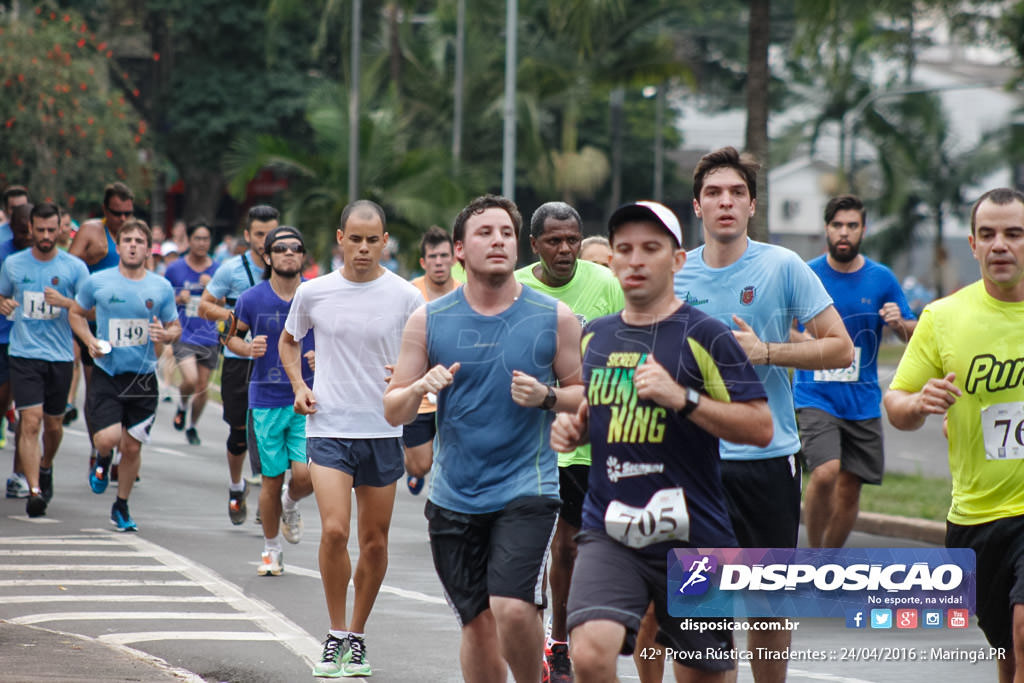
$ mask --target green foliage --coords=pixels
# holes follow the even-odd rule
[[[389,217],[388,231],[410,248],[425,228],[434,223],[446,225],[471,196],[486,189],[470,168],[460,174],[453,173],[450,156],[445,148],[414,143],[419,133],[409,118],[397,120],[393,101],[366,104],[360,117],[361,197],[376,201],[386,208]],[[249,136],[237,138],[225,159],[225,170],[232,178],[231,188],[237,195],[244,191],[245,183],[262,168],[271,168],[285,173],[292,180],[284,200],[285,220],[311,234],[317,251],[324,254],[332,242],[341,210],[350,200],[346,195],[348,167],[348,97],[344,87],[325,83],[309,97],[306,106],[307,122],[313,132],[313,144],[307,149],[285,139],[272,136]]]
[[[938,96],[930,93],[909,94],[890,104],[878,104],[867,113],[866,122],[871,138],[880,151],[878,163],[882,173],[881,214],[899,217],[889,228],[878,232],[867,245],[879,249],[884,260],[909,247],[913,240],[919,239],[924,221],[927,217],[934,228],[936,259],[935,279],[941,296],[944,292],[941,277],[939,258],[944,229],[944,217],[951,213],[962,215],[969,209],[963,193],[1005,162],[1006,131],[993,131],[986,135],[976,147],[964,149],[957,144]]]
[[[106,44],[96,39],[80,16],[73,11],[59,11],[40,6],[0,26],[0,124],[4,125],[0,141],[0,182],[27,185],[34,199],[55,201],[74,210],[99,205],[104,183],[118,178],[137,188],[144,170],[138,158],[148,131],[120,90],[112,87],[108,78],[109,57]]]

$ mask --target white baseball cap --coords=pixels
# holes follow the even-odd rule
[[[609,220],[608,229],[609,238],[611,237],[617,227],[626,222],[641,220],[652,220],[663,227],[674,239],[679,247],[683,246],[682,230],[678,219],[672,210],[657,202],[644,200],[625,204],[615,210]]]

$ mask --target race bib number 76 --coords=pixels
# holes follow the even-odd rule
[[[981,410],[981,418],[986,458],[992,460],[1017,459],[1024,458],[1024,402],[1012,402],[991,405]]]

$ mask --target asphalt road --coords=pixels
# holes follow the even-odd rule
[[[227,432],[215,404],[199,427],[203,445],[190,447],[182,434],[171,430],[172,407],[163,403],[152,443],[144,447],[142,477],[131,498],[131,511],[141,530],[136,534],[115,534],[107,520],[115,486],[102,495],[92,494],[86,480],[87,444],[81,420],[69,427],[55,468],[55,496],[45,518],[28,520],[22,500],[3,500],[0,512],[0,619],[81,634],[135,648],[215,682],[311,681],[310,662],[318,657],[327,622],[316,561],[320,524],[312,498],[301,503],[306,535],[299,545],[285,547],[285,574],[279,578],[256,576],[263,536],[252,520],[236,528],[227,520],[227,473],[222,444]],[[388,574],[367,629],[368,656],[374,667],[373,681],[459,681],[459,634],[455,619],[444,602],[428,551],[422,496],[414,497],[401,485],[396,503]],[[928,648],[930,655],[913,662],[830,660],[792,662],[790,681],[880,681],[995,680],[993,662],[930,662],[931,646],[957,653],[986,646],[976,626],[963,631],[851,631],[839,620],[803,620],[794,636],[794,648],[829,651],[855,646],[862,660],[876,647]],[[854,545],[893,547],[908,545],[902,540],[854,534]],[[620,679],[637,680],[631,660],[620,659]],[[740,681],[751,681],[749,668],[741,664]],[[40,666],[61,667],[41,656]],[[904,448],[890,440],[890,453]],[[912,441],[923,444],[920,433]]]

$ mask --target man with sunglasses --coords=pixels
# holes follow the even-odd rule
[[[117,236],[124,223],[134,215],[134,194],[128,186],[120,182],[114,182],[105,187],[103,203],[103,218],[86,221],[81,225],[70,246],[69,253],[83,260],[91,273],[118,266],[118,260],[116,245]]]
[[[262,477],[259,503],[265,546],[257,572],[261,576],[277,576],[283,572],[283,554],[279,533],[290,543],[298,543],[304,530],[296,502],[312,493],[306,455],[305,416],[293,411],[294,393],[281,364],[278,349],[278,342],[296,290],[301,282],[305,250],[302,234],[292,226],[281,226],[267,234],[263,256],[265,267],[263,281],[241,294],[236,305],[236,334],[228,337],[227,346],[238,354],[253,357],[253,370],[248,390],[250,415],[259,453]],[[313,337],[308,334],[301,345],[306,363],[302,367],[303,380],[310,385],[313,379]],[[291,470],[290,485],[284,486],[284,475]],[[251,332],[251,343],[243,340]]]
[[[279,226],[279,211],[270,205],[257,205],[249,208],[244,236],[249,246],[249,250],[224,262],[217,270],[203,292],[198,309],[199,316],[208,320],[230,325],[233,310],[239,296],[259,282],[264,268],[263,253],[266,236]],[[249,449],[247,426],[248,418],[248,386],[252,368],[252,359],[235,353],[225,347],[221,378],[223,418],[230,428],[226,446],[229,469],[229,517],[233,525],[243,525],[247,516],[246,500],[248,488],[242,474],[246,454]],[[250,466],[255,475],[260,474],[258,453],[250,453]]]

